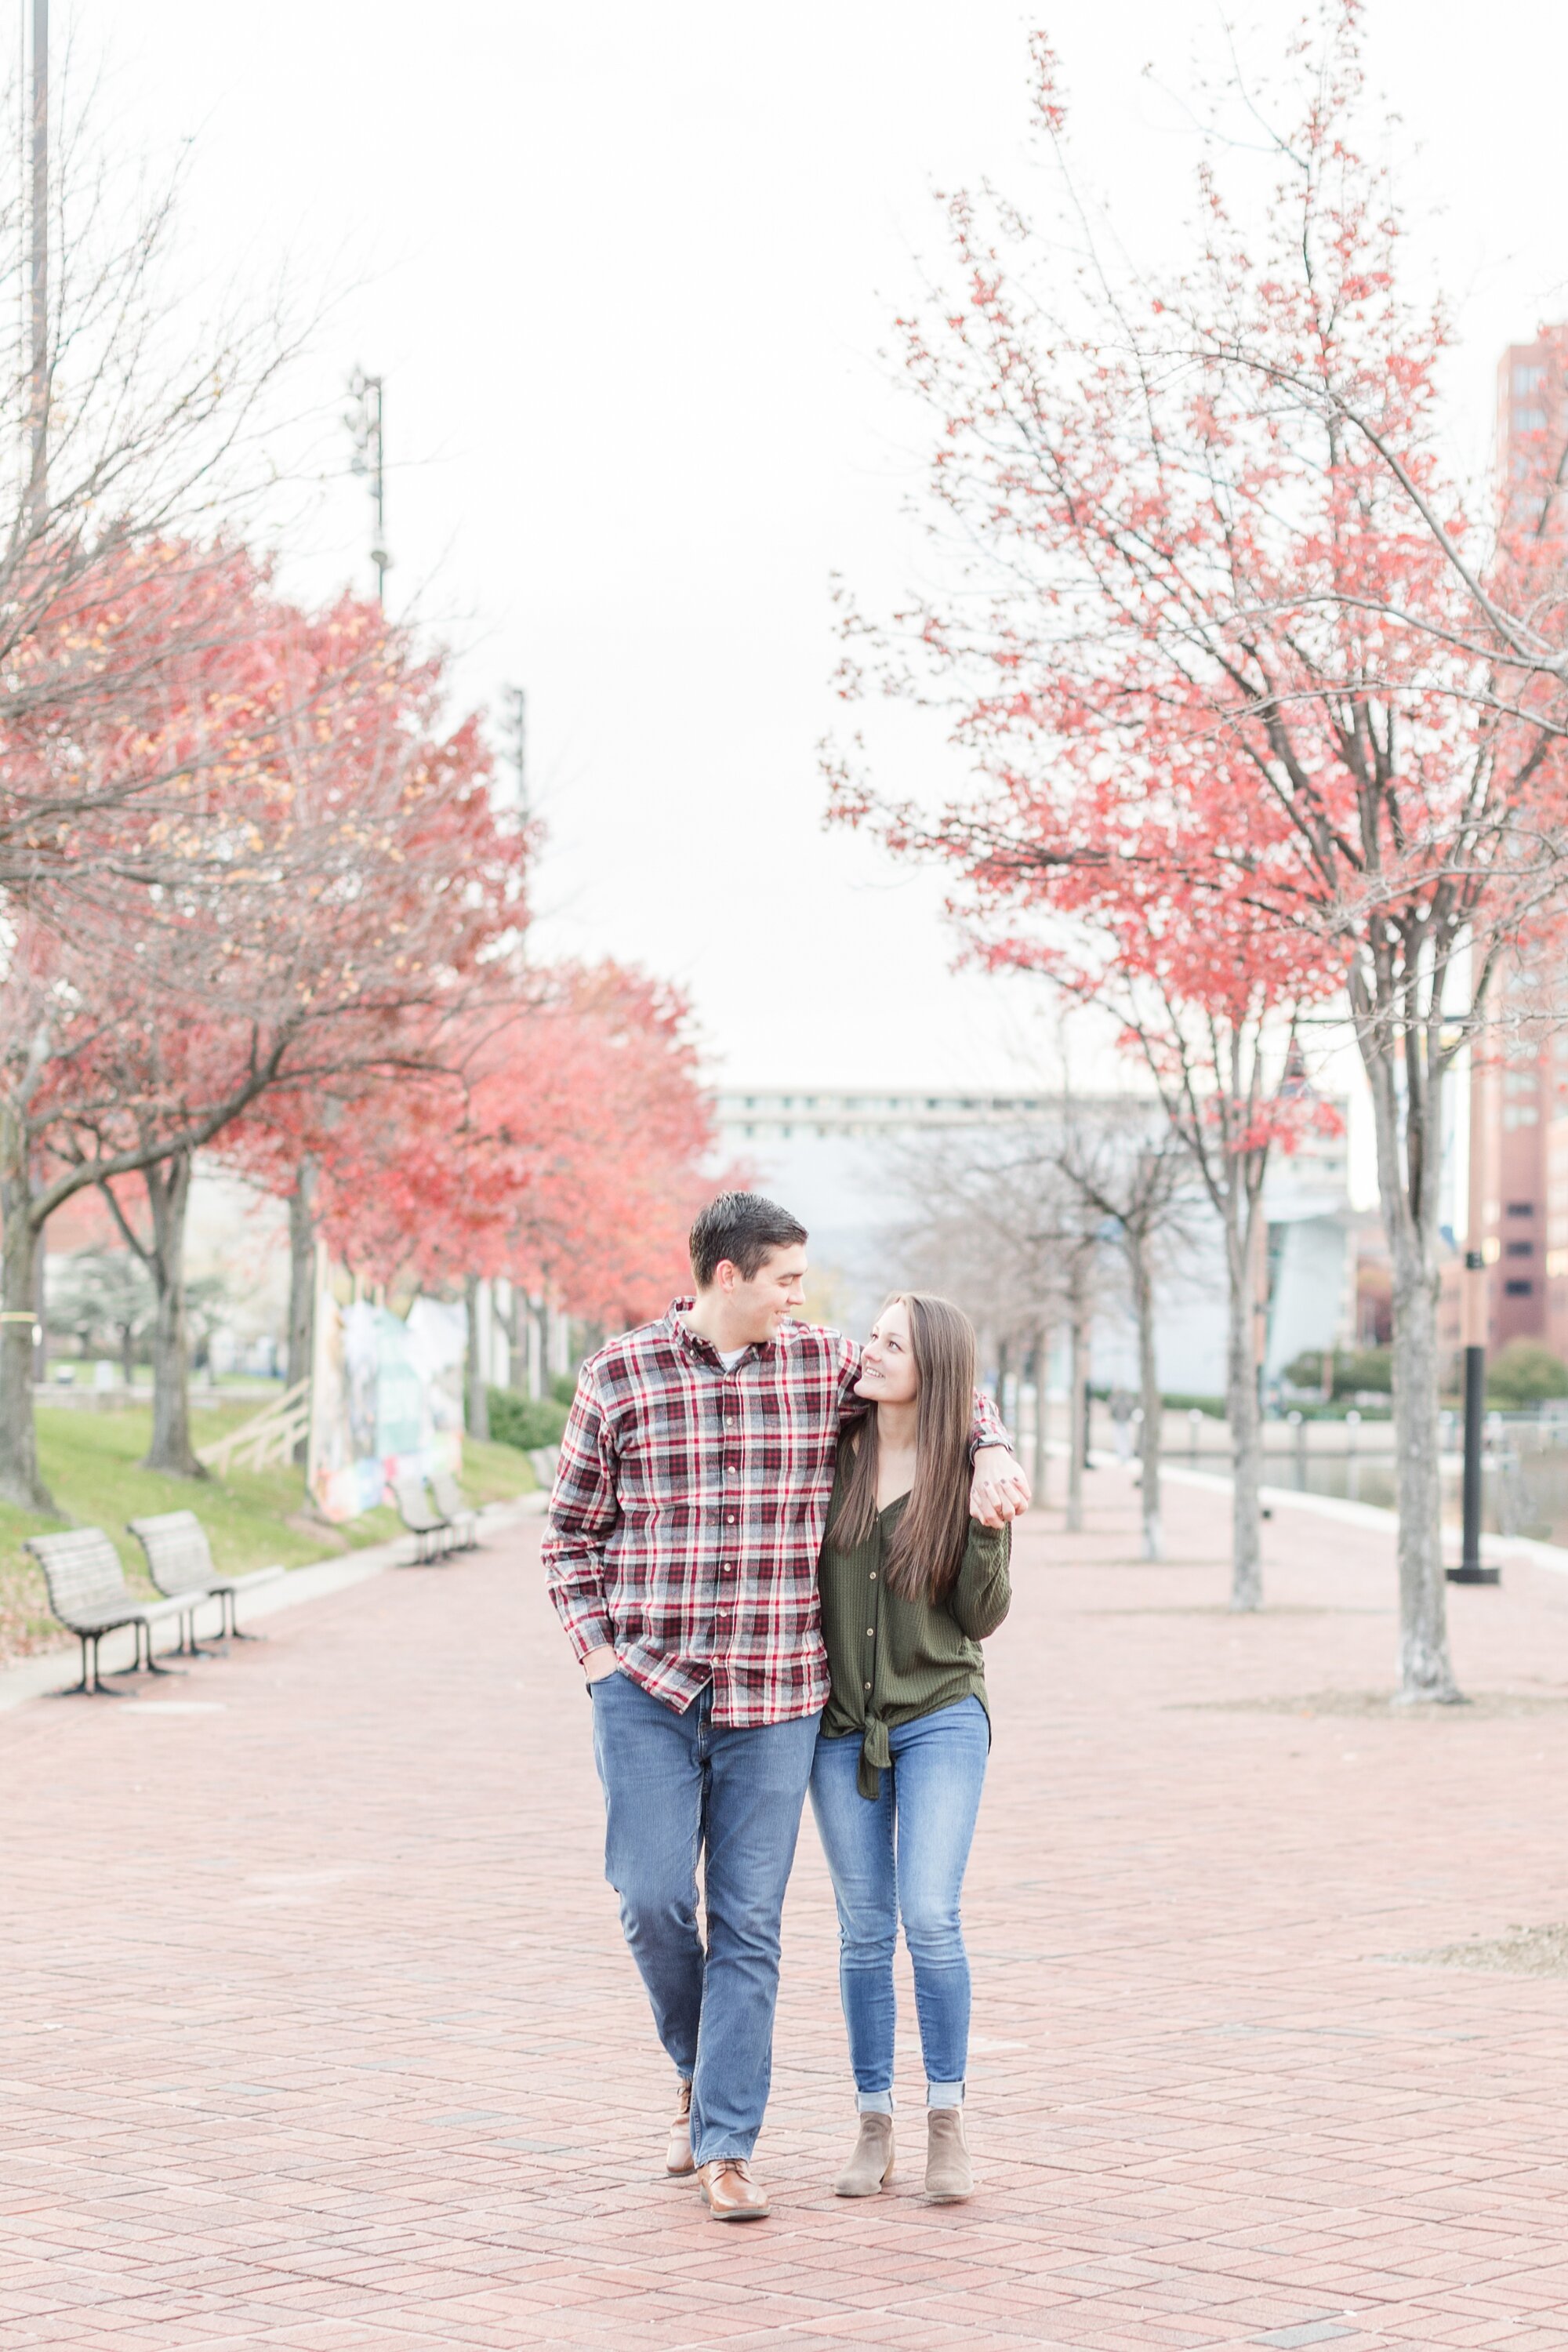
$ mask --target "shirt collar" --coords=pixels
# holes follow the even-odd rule
[[[722,1368],[720,1357],[712,1343],[689,1329],[683,1318],[696,1305],[695,1296],[688,1295],[676,1297],[671,1303],[664,1321],[669,1336],[689,1353]],[[771,1358],[775,1342],[767,1341],[761,1343],[750,1343],[750,1353],[760,1359]],[[780,1339],[786,1337],[795,1327],[787,1322],[780,1331]]]

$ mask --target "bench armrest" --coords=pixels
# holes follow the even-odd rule
[[[182,1614],[206,1597],[211,1588],[194,1589],[184,1594],[151,1600],[138,1599],[136,1604],[140,1614],[149,1622],[158,1622],[176,1614]]]

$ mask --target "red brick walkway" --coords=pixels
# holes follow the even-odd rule
[[[1215,1498],[1174,1492],[1172,1566],[1133,1562],[1124,1507],[1069,1545],[1047,1514],[1023,1538],[1017,1609],[993,1647],[997,1744],[967,1906],[978,1989],[970,2119],[983,2191],[967,2209],[927,2209],[918,2194],[918,2063],[902,2052],[908,2156],[897,2194],[851,2205],[823,2192],[850,2124],[826,1883],[809,1829],[791,1898],[774,2100],[760,2156],[776,2200],[770,2223],[721,2231],[658,2171],[668,2086],[598,1868],[588,1717],[540,1587],[531,1528],[466,1564],[383,1579],[271,1622],[269,1643],[148,1692],[156,1708],[47,1699],[0,1719],[6,1853],[0,2045],[0,2343],[17,2345],[446,2352],[463,2347],[755,2347],[1293,2345],[1568,2347],[1568,1982],[1397,1963],[1399,1954],[1568,1917],[1568,1708],[1409,1721],[1205,1707],[1197,1702],[1387,1685],[1394,1638],[1387,1538],[1291,1514],[1271,1527],[1273,1615],[1240,1624],[1223,1613]],[[1469,1686],[1568,1694],[1568,1580],[1519,1568],[1502,1591],[1455,1594],[1456,1650]]]

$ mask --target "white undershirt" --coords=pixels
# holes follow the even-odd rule
[[[748,1349],[749,1343],[739,1348],[730,1350],[715,1350],[721,1364],[726,1371],[732,1370]]]

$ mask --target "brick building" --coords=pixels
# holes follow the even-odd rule
[[[1517,529],[1538,523],[1558,478],[1560,463],[1568,440],[1568,327],[1567,323],[1544,329],[1535,341],[1508,347],[1499,365],[1497,394],[1497,472],[1499,493],[1505,520]],[[1559,516],[1560,499],[1545,515],[1548,530],[1560,538],[1568,529],[1568,516]]]
[[[1552,1034],[1534,974],[1510,964],[1494,982],[1487,1044],[1470,1080],[1470,1242],[1479,1238],[1487,1276],[1485,1345],[1491,1353],[1518,1339],[1537,1339],[1568,1360],[1568,1034]],[[1497,478],[1500,516],[1505,526],[1558,541],[1568,535],[1568,493],[1563,459],[1568,447],[1568,324],[1545,328],[1534,341],[1509,346],[1500,362],[1497,383]],[[1441,1337],[1448,1348],[1461,1344],[1458,1257],[1444,1276]]]

